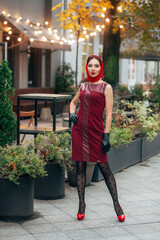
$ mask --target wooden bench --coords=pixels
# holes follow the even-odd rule
[[[44,93],[53,94],[54,92],[54,88],[52,87],[46,87],[42,88],[38,87],[39,88],[16,88],[15,90],[15,94],[13,98],[12,96],[13,106],[13,110],[17,115],[17,96],[22,94],[37,93]],[[26,101],[21,100],[20,110],[23,111],[33,111],[35,109],[34,105],[34,101],[28,100],[29,101],[24,100]],[[40,114],[41,108],[45,107],[45,101],[38,101],[38,114]],[[51,102],[47,102],[47,107],[51,107],[52,109],[52,104]]]

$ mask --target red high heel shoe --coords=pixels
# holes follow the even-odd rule
[[[77,213],[77,219],[79,220],[83,220],[85,216],[85,214],[86,213],[82,214]],[[86,207],[86,202],[85,204],[85,209]]]
[[[117,217],[120,222],[126,221],[125,220],[125,214],[123,213],[122,215],[118,216]],[[123,208],[121,207],[120,205],[121,209]],[[122,209],[122,211],[123,211],[123,210]]]
[[[121,222],[125,221],[125,215],[123,214],[124,215],[117,216],[118,220]]]

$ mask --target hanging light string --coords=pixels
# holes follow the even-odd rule
[[[50,25],[48,21],[45,21],[44,24],[43,24],[39,22],[36,23],[32,22],[29,18],[25,19],[21,17],[16,18],[12,16],[4,11],[3,10],[1,15],[5,17],[6,20],[3,22],[6,27],[10,19],[12,20],[11,24],[14,20],[17,24],[22,24],[24,34],[30,33],[31,37],[30,36],[30,41],[32,42],[36,40],[39,40],[47,42],[54,43],[54,42],[62,45],[62,44],[66,43],[70,44],[75,43],[75,37],[71,29],[69,32],[68,36],[69,38],[62,36],[58,35],[58,30],[55,28],[49,27]],[[100,24],[97,24],[94,31],[87,31],[86,28],[81,29],[81,37],[79,38],[79,42],[84,41],[90,37],[97,35],[97,32],[101,32],[104,30],[105,26],[105,22],[109,24],[110,22],[110,18],[108,17],[105,18],[105,14],[103,12],[100,17],[105,20]],[[8,29],[8,35],[5,39],[9,41],[13,32],[11,28],[9,26]],[[122,7],[118,5],[117,9],[120,13],[122,11]],[[120,23],[119,28],[123,29],[124,28],[122,24],[121,25]],[[17,40],[20,42],[22,39],[19,37]],[[105,13],[106,9],[104,6],[103,10]],[[26,23],[26,27],[24,27],[25,25]]]

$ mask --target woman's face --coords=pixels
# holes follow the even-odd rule
[[[87,66],[88,72],[91,77],[97,77],[99,74],[101,69],[100,62],[96,59],[94,58],[89,61]]]

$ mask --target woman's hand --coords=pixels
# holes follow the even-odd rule
[[[108,133],[103,133],[102,138],[101,147],[103,154],[105,154],[109,151],[111,146],[110,145],[110,141],[109,140],[110,134]]]
[[[79,123],[78,122],[78,117],[75,113],[71,113],[70,116],[69,120],[75,124]]]

